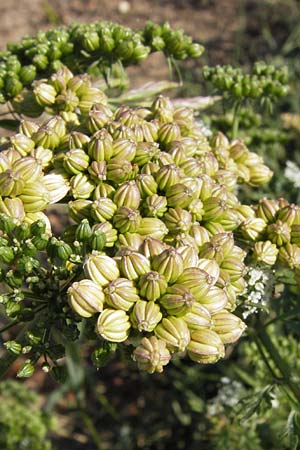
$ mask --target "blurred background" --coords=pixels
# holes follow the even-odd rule
[[[0,450],[135,450],[139,449],[150,450],[216,450],[281,450],[300,447],[290,447],[289,441],[279,440],[278,430],[287,419],[285,405],[265,404],[260,413],[245,418],[237,405],[240,399],[264,385],[267,374],[254,345],[245,337],[239,345],[231,350],[231,358],[211,367],[201,366],[182,360],[167,367],[163,375],[140,374],[135,366],[122,361],[126,355],[117,354],[107,366],[96,370],[89,361],[89,348],[79,354],[75,344],[70,350],[67,362],[67,373],[59,385],[40,369],[30,380],[23,382],[8,381],[16,376],[20,362],[13,365],[4,381],[0,383]],[[298,0],[83,0],[0,0],[0,49],[5,49],[7,42],[17,42],[25,35],[32,35],[39,31],[74,22],[88,23],[99,20],[112,20],[136,29],[142,28],[148,19],[158,23],[169,21],[173,28],[182,28],[196,40],[205,46],[206,51],[200,61],[180,64],[187,95],[207,95],[208,91],[201,76],[202,65],[230,64],[248,69],[257,59],[280,65],[288,65],[290,69],[291,93],[279,106],[273,118],[258,118],[250,114],[241,125],[241,131],[249,134],[256,129],[251,141],[278,175],[270,190],[286,196],[291,200],[296,200],[300,190],[282,175],[288,158],[300,164],[298,141],[300,125],[299,113],[300,33],[300,8]],[[132,86],[140,85],[150,80],[168,79],[168,68],[163,56],[154,54],[140,66],[129,70]],[[300,349],[293,341],[280,338],[280,347],[298,365]],[[220,128],[226,132],[230,127],[225,119],[211,119],[209,125]],[[262,140],[257,132],[258,126],[262,130],[277,128],[278,133]],[[294,124],[283,122],[282,113],[293,114]]]

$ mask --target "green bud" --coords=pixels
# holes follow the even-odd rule
[[[75,222],[79,223],[82,219],[87,218],[89,219],[91,214],[91,208],[92,202],[93,201],[80,199],[81,200],[77,200],[69,202],[68,205],[69,212],[71,217]]]
[[[192,222],[192,217],[190,213],[182,208],[177,207],[175,208],[169,208],[168,212],[164,215],[165,223],[171,233],[173,233],[188,232],[191,226]]]
[[[70,305],[75,312],[82,317],[90,317],[94,314],[103,310],[104,294],[101,287],[96,283],[87,279],[85,279],[78,282],[73,283],[69,288],[67,292],[68,296],[68,301]]]
[[[268,237],[272,243],[279,247],[285,244],[290,241],[291,235],[291,230],[290,226],[286,223],[282,222],[281,220],[277,220],[276,223],[270,224],[267,228],[267,233]]]
[[[199,248],[204,244],[207,242],[209,242],[210,238],[209,231],[208,233],[207,229],[201,226],[197,223],[194,223],[191,227],[189,231],[189,234],[193,237],[194,241]]]
[[[193,305],[196,301],[194,296],[193,296],[188,288],[183,285],[175,284],[167,288],[166,294],[159,299],[159,303],[164,307],[169,315],[182,316],[191,310]]]
[[[148,236],[146,236],[142,243],[140,247],[140,251],[148,258],[152,258],[156,255],[158,255],[167,248],[167,245],[161,241],[152,237]]]
[[[195,297],[197,301],[200,301],[208,292],[212,287],[214,283],[214,279],[206,272],[196,267],[192,267],[184,269],[178,278],[176,282],[183,285],[190,290],[191,294]]]
[[[135,158],[136,150],[136,145],[133,139],[128,139],[118,138],[120,139],[116,139],[113,143],[113,156],[114,160],[126,160],[131,162]]]
[[[30,361],[26,361],[24,365],[20,368],[17,374],[17,377],[20,378],[28,378],[32,376],[34,372],[35,368],[34,367],[31,363]]]
[[[119,234],[119,240],[118,245],[121,247],[128,247],[133,250],[139,251],[140,248],[143,242],[143,239],[139,234],[135,233],[126,233],[124,234]]]
[[[168,284],[164,276],[155,271],[151,271],[141,276],[138,283],[139,288],[139,292],[141,296],[149,301],[154,301],[161,297],[167,290]]]
[[[87,219],[83,219],[80,224],[76,227],[75,236],[74,236],[77,241],[82,242],[89,240],[92,235],[92,231],[88,221]]]
[[[106,180],[106,162],[104,161],[99,162],[95,161],[94,160],[88,168],[88,171],[92,179],[97,183],[101,183]]]
[[[106,286],[110,282],[120,277],[119,269],[115,260],[106,255],[99,254],[98,252],[93,251],[91,255],[86,258],[83,266],[86,276],[90,277],[93,281],[101,286]]]
[[[117,206],[115,204],[111,199],[103,197],[100,197],[91,204],[91,215],[96,221],[100,222],[104,222],[109,220],[113,217],[117,210]]]
[[[50,195],[46,186],[43,182],[39,181],[34,182],[26,185],[22,191],[22,193],[19,197],[23,203],[26,212],[36,212],[41,211],[46,208],[46,207],[50,202]]]
[[[136,183],[139,190],[142,198],[143,198],[156,194],[157,190],[157,184],[153,176],[149,174],[142,173],[137,175],[136,179]]]
[[[20,194],[22,191],[24,187],[25,182],[23,177],[21,173],[17,171],[13,170],[7,170],[4,172],[0,173],[0,191],[2,196],[9,196],[14,197]]]
[[[80,199],[89,199],[95,187],[94,183],[90,180],[88,176],[82,173],[78,174],[73,176],[70,181],[70,190],[71,194],[75,199],[79,198]]]
[[[294,224],[297,214],[298,209],[299,211],[299,207],[298,205],[290,204],[292,205],[287,205],[282,208],[280,208],[277,214],[277,219],[278,219],[290,226]]]
[[[242,223],[241,228],[242,234],[243,234],[245,238],[249,239],[254,240],[258,239],[261,234],[265,229],[266,227],[266,223],[263,219],[259,218],[248,218]]]
[[[299,268],[300,266],[300,247],[294,244],[286,243],[285,245],[280,247],[278,257],[281,262],[287,265],[292,269]]]
[[[66,171],[71,174],[79,174],[79,173],[84,171],[88,168],[89,164],[89,157],[83,150],[79,149],[72,149],[65,154],[63,160],[63,166]]]
[[[33,139],[35,143],[36,146],[41,146],[45,148],[54,150],[55,149],[59,146],[59,143],[60,139],[56,132],[51,128],[49,127],[40,127],[38,131],[33,135]]]
[[[160,273],[160,274],[164,276],[167,281],[172,283],[175,282],[183,271],[183,259],[181,255],[180,255],[175,248],[170,247],[165,250],[159,255],[154,256],[152,262],[153,269]]]
[[[125,206],[125,207],[133,209],[138,209],[140,204],[141,198],[140,192],[134,180],[132,180],[122,184],[116,191],[114,195],[114,203],[119,207]]]
[[[204,271],[211,277],[211,281],[212,283],[216,283],[219,277],[220,273],[220,267],[218,263],[215,260],[203,258],[200,258],[198,261],[197,267]]]
[[[177,207],[186,208],[195,197],[193,192],[192,189],[184,185],[184,184],[179,183],[172,186],[168,189],[167,190],[166,194],[168,205],[171,207]]]
[[[249,168],[250,172],[250,184],[253,186],[259,186],[265,184],[269,182],[273,175],[273,173],[269,168],[269,167],[263,164],[259,164],[255,165],[251,165]]]
[[[113,342],[123,342],[128,338],[130,326],[130,322],[128,317],[125,311],[121,310],[117,310],[106,308],[100,315],[97,322],[96,329],[97,333],[101,335],[105,340]]]
[[[16,355],[20,355],[22,352],[22,345],[18,342],[13,340],[11,341],[6,341],[4,344],[5,348],[10,352]]]
[[[122,183],[126,181],[131,178],[133,170],[133,167],[129,161],[123,161],[112,159],[108,162],[107,167],[107,180],[109,180],[115,183]]]
[[[241,262],[238,258],[232,257],[231,258],[227,258],[222,261],[220,265],[220,268],[228,274],[230,278],[230,281],[235,281],[245,275],[245,266],[242,261]]]
[[[279,208],[278,202],[275,200],[263,198],[259,202],[256,212],[256,216],[264,220],[267,224],[268,221],[269,223],[274,221],[278,210]]]
[[[300,224],[296,224],[291,226],[291,243],[294,244],[298,245],[300,248]]]
[[[166,164],[168,165],[163,165],[155,175],[155,179],[159,189],[162,191],[164,191],[180,181],[180,170],[176,164]]]
[[[225,349],[221,339],[217,333],[211,330],[205,329],[201,329],[192,333],[190,342],[187,347],[188,352],[188,356],[195,362],[204,364],[217,362],[221,358],[225,356]]]
[[[106,240],[105,245],[105,247],[113,247],[118,238],[117,232],[109,222],[105,222],[103,223],[94,225],[92,229],[93,233],[99,231],[103,232],[105,235]]]
[[[13,249],[10,247],[6,247],[0,246],[0,261],[6,264],[8,264],[13,261],[15,257]]]
[[[154,330],[157,325],[161,320],[163,316],[158,305],[152,301],[146,302],[148,301],[138,300],[135,304],[132,312],[130,316],[130,319],[133,327],[137,329],[141,332],[145,331],[146,332],[150,332]]]
[[[129,311],[133,306],[139,299],[137,291],[132,281],[125,278],[119,278],[111,282],[110,282],[104,290],[106,304],[110,307],[115,309],[119,309],[125,311]]]
[[[165,197],[157,195],[158,194],[154,194],[150,196],[149,196],[145,199],[144,208],[147,216],[154,217],[163,217],[165,213],[167,210],[167,201]]]
[[[139,226],[137,232],[142,236],[149,236],[159,240],[163,239],[163,238],[166,234],[167,236],[168,230],[165,224],[160,219],[156,218],[152,218],[144,217],[145,218],[141,218]]]
[[[104,232],[100,230],[95,230],[97,231],[93,231],[91,236],[89,240],[89,245],[92,250],[100,251],[106,246],[107,240],[106,236]]]
[[[88,153],[91,158],[96,161],[104,161],[102,160],[108,161],[111,159],[113,152],[113,145],[112,147],[113,140],[111,136],[107,131],[108,130],[103,129],[94,134],[88,145]]]
[[[22,200],[19,198],[5,198],[3,201],[0,196],[0,214],[2,213],[7,216],[4,220],[2,215],[1,227],[5,231],[10,229],[13,224],[20,224],[24,220],[25,216],[24,206]],[[12,218],[13,222],[9,219]]]
[[[68,191],[69,193],[70,186],[66,173],[58,169],[54,169],[54,170],[49,172],[48,174],[43,177],[43,183],[47,190],[50,198],[49,201],[50,204],[54,204],[58,202],[68,195]]]
[[[141,220],[140,214],[138,210],[129,208],[125,206],[121,206],[117,211],[113,218],[113,222],[115,226],[119,231],[120,233],[124,233],[128,232],[130,233],[134,233],[138,231]]]
[[[151,374],[155,372],[161,373],[163,371],[163,367],[168,364],[171,358],[170,352],[166,347],[166,342],[162,340],[158,339],[154,336],[149,337],[151,338],[144,337],[136,348],[133,353],[133,359],[137,362],[139,369],[147,372]]]
[[[100,130],[106,126],[108,122],[112,119],[113,114],[112,112],[107,106],[98,104],[93,106],[93,107],[88,113],[87,125],[91,133],[94,133]]]
[[[170,316],[163,319],[161,323],[156,327],[154,331],[157,338],[165,341],[168,348],[171,352],[176,351],[182,352],[186,349],[190,341],[190,333],[184,319]]]

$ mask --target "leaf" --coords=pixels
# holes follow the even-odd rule
[[[242,423],[249,419],[252,415],[256,413],[260,407],[263,401],[270,401],[270,394],[274,387],[274,385],[266,385],[262,390],[256,393],[241,399],[237,406],[238,407],[237,414],[240,415],[240,419],[241,423]]]
[[[149,98],[152,98],[163,91],[169,89],[173,89],[179,87],[178,83],[166,80],[164,80],[157,82],[149,82],[139,88],[130,90],[117,98],[110,99],[110,102],[119,104],[120,103],[142,101]]]
[[[20,124],[21,123],[17,120],[11,119],[4,119],[0,120],[0,128],[2,128],[13,131],[17,131]]]
[[[300,435],[299,418],[299,414],[298,414],[293,410],[291,410],[286,424],[284,432],[282,433],[281,438],[287,437],[289,445],[290,450],[296,450],[299,448],[299,444],[300,440],[299,439]]]
[[[106,365],[108,360],[112,354],[116,351],[117,345],[113,343],[108,342],[104,342],[102,346],[96,349],[92,354],[92,361],[95,367],[98,369],[105,366]]]
[[[222,96],[196,96],[198,97],[184,98],[179,98],[173,99],[171,100],[173,104],[176,108],[181,107],[185,107],[194,109],[203,110],[213,105],[222,99]]]

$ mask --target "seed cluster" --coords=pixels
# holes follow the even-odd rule
[[[232,311],[236,308],[237,298],[245,291],[246,251],[237,244],[239,236],[252,249],[249,253],[261,264],[274,265],[277,261],[299,269],[299,207],[283,201],[263,200],[255,208],[241,204],[235,193],[239,182],[259,186],[269,181],[272,173],[259,157],[238,140],[231,142],[220,132],[208,142],[190,108],[175,107],[170,99],[159,95],[150,108],[132,108],[126,105],[113,110],[104,93],[92,86],[87,76],[75,76],[64,66],[48,80],[44,80],[34,87],[32,97],[39,106],[54,115],[41,126],[28,120],[22,122],[19,133],[12,137],[7,147],[0,154],[0,190],[2,195],[0,210],[19,224],[41,215],[48,204],[67,203],[69,214],[75,223],[67,228],[59,239],[52,236],[46,246],[51,261],[62,260],[64,269],[77,276],[67,291],[70,308],[79,316],[96,320],[96,332],[104,341],[134,345],[133,357],[141,369],[150,372],[161,371],[174,355],[185,352],[194,362],[213,363],[225,355],[225,344],[236,342],[246,326]]]
[[[9,44],[7,50],[0,52],[0,104],[20,94],[24,86],[30,86],[33,81],[57,70],[64,64],[76,73],[83,73],[97,67],[101,72],[105,72],[116,62],[125,66],[135,64],[147,58],[150,52],[163,51],[167,56],[176,59],[184,59],[188,57],[197,58],[203,53],[203,46],[192,42],[192,39],[180,30],[174,30],[167,24],[160,26],[155,25],[149,22],[142,31],[136,32],[121,25],[109,22],[103,21],[88,25],[74,24],[67,28],[59,28],[44,32],[40,32],[34,37],[24,37],[20,43]]]

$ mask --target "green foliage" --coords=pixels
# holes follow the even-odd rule
[[[37,394],[30,390],[23,384],[13,381],[2,381],[0,384],[0,445],[2,450],[52,450],[51,444],[47,437],[51,424],[52,420],[41,411]]]

